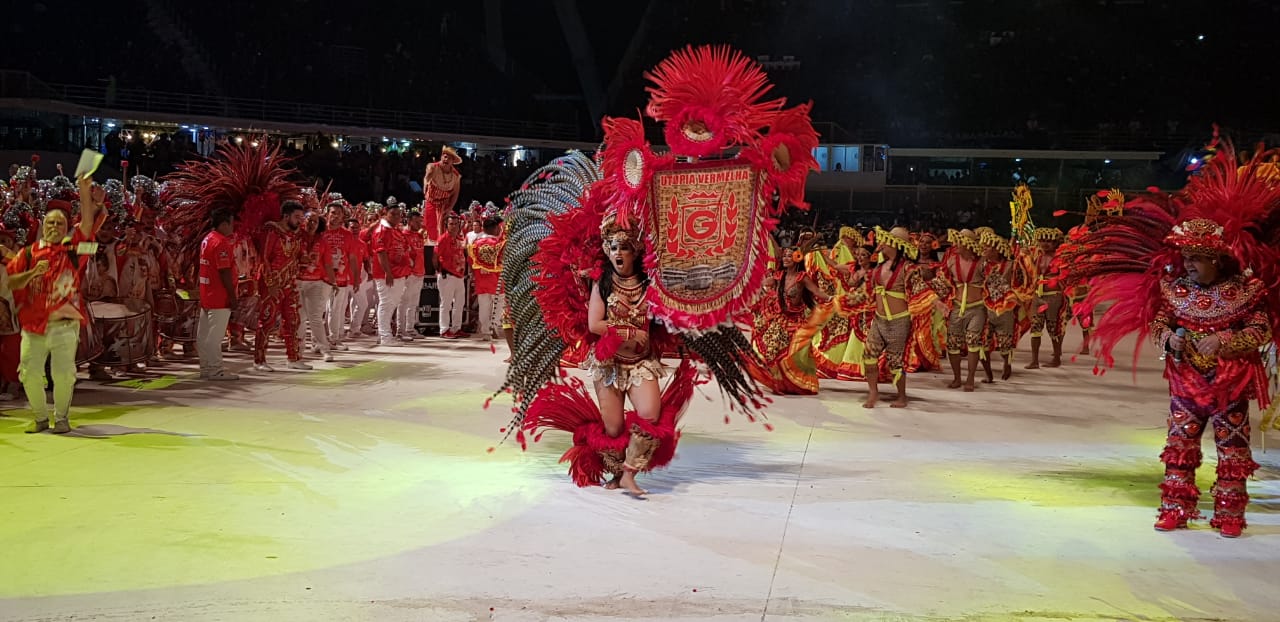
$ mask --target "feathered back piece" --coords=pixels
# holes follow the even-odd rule
[[[590,158],[578,152],[572,152],[537,170],[509,199],[510,207],[502,277],[514,327],[512,359],[502,391],[512,390],[515,400],[514,415],[506,433],[519,430],[527,411],[539,390],[558,377],[559,363],[570,348],[585,351],[588,342],[587,319],[591,279],[600,277],[602,203],[588,195],[588,191],[600,178],[600,171]]]
[[[690,46],[674,53],[645,75],[653,84],[645,89],[651,96],[646,111],[649,116],[665,124],[664,133],[668,147],[677,155],[701,158],[717,154],[731,146],[754,144],[759,140],[761,130],[773,122],[773,115],[784,105],[785,99],[761,100],[773,88],[761,67],[741,53],[726,46]]]
[[[260,147],[228,144],[219,148],[213,158],[179,165],[177,171],[167,176],[163,204],[175,206],[168,220],[171,231],[178,241],[177,257],[181,265],[194,265],[203,236],[211,229],[210,215],[214,209],[228,208],[235,214],[236,231],[255,232],[266,222],[280,218],[280,205],[287,200],[298,200],[301,196],[299,186],[290,181],[289,159],[281,154],[279,146],[262,141]]]
[[[1095,352],[1106,366],[1114,365],[1113,350],[1120,340],[1133,333],[1140,335],[1134,361],[1159,308],[1161,280],[1185,275],[1181,255],[1184,248],[1221,254],[1245,272],[1261,279],[1266,284],[1274,328],[1280,328],[1280,181],[1273,177],[1269,160],[1278,153],[1259,148],[1248,162],[1240,164],[1230,143],[1224,141],[1213,157],[1200,167],[1184,189],[1171,197],[1154,188],[1137,197],[1113,197],[1124,202],[1120,210],[1105,209],[1093,227],[1074,230],[1071,239],[1054,258],[1067,287],[1088,282],[1091,287],[1080,316],[1088,318],[1100,304],[1111,304],[1094,331]]]

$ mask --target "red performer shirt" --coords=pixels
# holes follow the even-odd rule
[[[335,272],[336,285],[340,287],[351,285],[355,279],[354,271],[359,269],[359,265],[353,266],[349,261],[349,255],[355,255],[357,262],[362,255],[361,244],[354,234],[344,228],[327,229],[321,236],[322,241],[327,245]]]
[[[302,281],[320,281],[325,279],[324,261],[333,262],[331,248],[322,236],[316,236],[311,241],[308,247],[306,244],[302,254],[300,273],[298,279]]]
[[[51,314],[68,307],[78,315],[82,326],[88,322],[84,298],[81,293],[84,258],[73,255],[77,245],[89,240],[78,227],[62,243],[50,245],[42,240],[18,252],[8,265],[9,274],[16,274],[28,271],[43,260],[48,260],[49,270],[42,275],[32,276],[25,288],[14,291],[22,330],[41,335],[45,334]]]
[[[411,266],[400,232],[384,220],[372,232],[372,278],[377,279],[385,279],[387,276],[381,264],[379,253],[386,252],[392,278],[405,278],[411,273]]]
[[[436,254],[442,271],[460,278],[465,276],[466,262],[465,238],[461,235],[453,236],[446,231],[440,235],[437,241]]]
[[[229,297],[219,273],[223,269],[234,269],[235,241],[215,230],[209,233],[202,242],[199,257],[199,267],[198,286],[201,308],[206,309],[224,309],[229,307]],[[236,280],[233,275],[232,282]]]
[[[422,235],[420,231],[412,231],[406,228],[401,231],[401,237],[405,247],[407,255],[411,262],[411,270],[410,275],[418,277],[425,276],[426,272],[423,239]]]
[[[301,231],[288,231],[277,223],[268,223],[262,230],[262,240],[263,257],[265,268],[262,275],[268,286],[289,288],[293,286],[297,277],[303,248]]]

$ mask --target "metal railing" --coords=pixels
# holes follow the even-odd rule
[[[393,110],[163,92],[140,89],[111,89],[107,87],[43,83],[25,72],[0,71],[0,97],[55,100],[104,110],[217,117],[255,121],[328,125],[422,132],[572,141],[580,140],[576,127],[569,124]]]

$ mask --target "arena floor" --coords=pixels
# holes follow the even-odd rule
[[[0,620],[218,620],[286,622],[324,620],[717,620],[1269,620],[1280,616],[1280,447],[1261,454],[1245,538],[1225,541],[1205,525],[1168,535],[1153,531],[1167,395],[1151,354],[1135,380],[1125,369],[1098,377],[1084,360],[1051,370],[1017,371],[1013,380],[968,394],[947,390],[942,374],[912,376],[912,408],[862,410],[863,385],[827,381],[819,398],[779,398],[769,412],[774,432],[738,419],[728,424],[713,386],[686,414],[680,451],[671,469],[641,479],[653,494],[645,501],[601,489],[575,489],[557,462],[569,439],[551,434],[525,452],[510,443],[496,448],[508,409],[480,407],[505,370],[503,346],[434,339],[385,353],[360,346],[311,372],[245,373],[239,383],[201,383],[191,365],[165,364],[144,380],[106,385],[82,379],[77,391],[72,436],[23,435],[27,411],[10,409],[0,421]],[[248,367],[247,354],[228,359],[235,371]],[[1199,483],[1207,492],[1213,470],[1202,468]]]

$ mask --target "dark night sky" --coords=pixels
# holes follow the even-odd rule
[[[890,128],[958,132],[1024,126],[1029,116],[1046,125],[1087,129],[1103,122],[1202,125],[1212,120],[1249,127],[1272,127],[1280,102],[1274,40],[1280,29],[1280,3],[1257,1],[1090,0],[960,1],[924,0],[734,0],[600,2],[576,1],[601,87],[606,90],[623,71],[604,107],[608,114],[632,114],[644,101],[642,71],[684,43],[731,42],[749,55],[796,55],[800,69],[772,73],[780,93],[795,101],[816,100],[815,117],[869,133]],[[176,12],[157,18],[142,0],[123,0],[71,12],[37,1],[30,18],[5,23],[7,69],[26,69],[45,81],[96,84],[114,75],[119,87],[518,118],[530,118],[595,125],[553,0],[442,2],[384,0],[359,6],[333,0],[294,0],[270,2],[160,2]],[[506,64],[495,64],[487,53],[486,4],[501,7]],[[174,33],[199,50],[197,62],[186,60]],[[101,34],[91,41],[65,35],[83,29]]]

